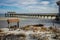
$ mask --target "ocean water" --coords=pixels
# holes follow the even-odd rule
[[[45,27],[53,26],[53,24],[58,27],[60,27],[60,24],[54,23],[53,20],[49,19],[37,19],[29,18],[31,19],[27,18],[22,18],[24,19],[20,18],[19,25],[19,27],[23,27],[27,25],[30,25],[41,24],[45,25]],[[0,28],[8,27],[8,24],[6,20],[0,20]],[[9,25],[15,25],[17,23],[12,23]]]
[[[52,22],[55,20],[47,19],[43,19],[39,18],[41,19],[33,18],[20,18],[19,25],[19,27],[23,27],[24,26],[29,25],[42,24],[46,26],[46,27],[53,26],[53,24],[58,27],[60,27],[60,24]],[[0,20],[0,28],[8,27],[8,25],[7,20]],[[0,14],[0,17],[5,17],[5,14]],[[15,25],[17,23],[12,23],[9,25]]]
[[[0,13],[0,17],[5,17],[5,14]]]

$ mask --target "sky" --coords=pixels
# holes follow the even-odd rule
[[[0,0],[0,13],[12,12],[21,13],[58,13],[58,7],[56,3],[56,2],[60,0]]]

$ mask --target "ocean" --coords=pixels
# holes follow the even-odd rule
[[[60,27],[60,24],[52,22],[55,20],[49,19],[44,19],[38,18],[40,19],[34,18],[20,18],[19,21],[20,19],[19,23],[19,27],[23,27],[24,26],[29,25],[42,24],[46,26],[46,27],[53,26],[53,24],[58,27]],[[0,20],[0,28],[8,27],[8,24],[6,20]],[[0,17],[5,17],[5,14],[0,14]],[[12,23],[9,25],[15,25],[17,23]]]
[[[27,25],[30,25],[41,24],[45,25],[45,27],[53,26],[53,24],[58,27],[60,27],[60,24],[54,23],[53,20],[47,19],[37,19],[29,18],[31,19],[27,18],[20,18],[19,25],[19,27],[23,27]],[[8,27],[8,25],[7,20],[0,20],[0,28]],[[10,23],[10,25],[15,25],[17,23]]]
[[[1,13],[0,12],[0,17],[5,17],[5,14]]]

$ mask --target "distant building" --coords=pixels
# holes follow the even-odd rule
[[[60,15],[60,1],[58,1],[57,4],[59,7],[59,17]]]
[[[60,1],[58,1],[57,4],[59,7],[59,12],[56,18],[57,21],[60,21]]]
[[[16,14],[16,12],[7,12],[6,14],[5,12],[5,17],[13,17],[14,14]]]

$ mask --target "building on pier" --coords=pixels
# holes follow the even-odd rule
[[[60,21],[60,1],[58,1],[57,4],[59,7],[59,12],[56,19],[58,21]]]

